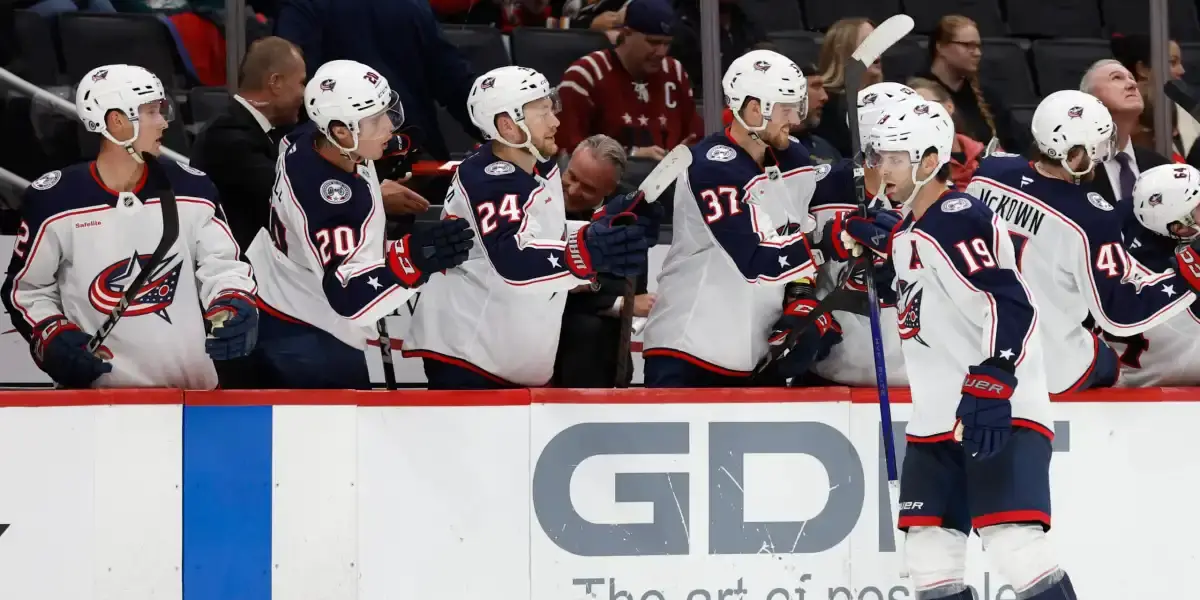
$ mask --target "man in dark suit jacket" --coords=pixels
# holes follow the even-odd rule
[[[279,141],[277,129],[295,124],[302,106],[306,75],[305,64],[298,47],[279,37],[266,37],[255,41],[249,48],[239,73],[239,89],[225,113],[212,120],[201,132],[192,147],[190,164],[208,174],[218,190],[223,208],[235,239],[244,251],[261,228],[267,226]]]
[[[620,326],[619,315],[625,279],[598,276],[597,285],[579,287],[569,293],[564,311],[555,368],[551,383],[555,387],[598,388],[613,388],[616,376]],[[570,163],[563,172],[563,188],[567,219],[589,221],[595,209],[618,190],[626,162],[626,152],[619,142],[609,136],[595,135],[582,141],[571,156]],[[654,295],[646,293],[646,276],[639,278],[634,304],[634,317],[646,317],[654,301]]]

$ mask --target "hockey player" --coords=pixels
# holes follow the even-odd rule
[[[851,386],[870,386],[875,384],[874,362],[863,358],[871,356],[873,341],[868,316],[842,311],[834,311],[832,315],[842,328],[842,341],[833,347],[828,357],[813,366],[813,373],[832,383]],[[857,209],[852,161],[846,159],[827,167],[817,166],[819,180],[810,205],[819,232],[834,218]],[[883,110],[898,103],[921,101],[921,97],[909,87],[899,83],[883,82],[862,89],[858,95],[858,111],[860,148],[864,147]],[[895,306],[882,307],[881,318],[884,351],[889,385],[906,387],[908,383],[896,320]],[[828,256],[817,280],[817,296],[824,299],[834,289],[851,262]],[[878,169],[866,167],[864,171],[863,183],[870,206],[882,209],[896,208],[883,192]],[[865,292],[865,283],[860,278],[863,271],[859,270],[853,279],[847,279],[846,284],[850,289]]]
[[[590,223],[566,220],[560,171],[552,159],[559,150],[553,139],[558,125],[556,97],[545,76],[527,67],[509,66],[491,70],[476,80],[468,97],[468,112],[488,142],[459,165],[445,200],[444,215],[469,223],[482,242],[461,266],[430,282],[421,292],[404,345],[404,357],[422,357],[430,389],[480,389],[545,385],[552,376],[567,291],[590,283],[598,271],[624,277],[644,273],[648,245],[644,228],[638,225],[615,225],[615,214]]]
[[[807,206],[815,185],[815,173],[806,149],[789,139],[788,130],[802,120],[806,113],[807,81],[794,62],[775,52],[758,49],[733,60],[721,83],[734,121],[727,130],[709,136],[692,147],[693,163],[675,184],[674,238],[658,279],[658,297],[645,329],[645,384],[650,387],[738,387],[753,383],[780,384],[780,380],[749,381],[756,364],[768,351],[768,342],[785,338],[791,323],[809,313],[817,304],[811,290],[783,307],[786,283],[816,276],[816,263],[801,227],[809,218]],[[782,378],[803,374],[818,353],[835,344],[841,333],[827,315],[805,333],[812,334],[779,367]]]
[[[1046,534],[1050,526],[1049,471],[1053,430],[1036,306],[1017,268],[1016,255],[1004,221],[973,195],[946,190],[954,127],[945,109],[935,102],[901,103],[884,111],[867,147],[868,160],[879,169],[890,197],[903,200],[910,210],[883,247],[868,238],[857,241],[889,255],[892,279],[883,290],[899,298],[899,326],[913,398],[901,484],[899,527],[907,532],[904,553],[918,598],[972,599],[964,580],[968,533],[976,529],[993,564],[1024,600],[1066,600],[1076,598],[1069,579],[1060,567]]]
[[[1116,336],[1138,335],[1186,311],[1196,298],[1185,280],[1170,270],[1152,274],[1131,257],[1122,238],[1123,224],[1113,206],[1087,186],[1097,166],[1114,153],[1115,126],[1107,109],[1093,95],[1068,89],[1048,95],[1035,110],[1031,129],[1039,151],[1034,162],[1010,154],[984,159],[967,190],[1008,221],[1016,249],[1018,264],[1044,314],[1046,356],[1053,362],[1046,375],[1051,394],[1113,385],[1119,376],[1116,353],[1082,324],[1090,313],[1099,328]]]
[[[1200,215],[1200,171],[1188,165],[1172,164],[1151,168],[1141,173],[1134,188],[1133,213],[1144,229],[1139,229],[1133,239],[1126,239],[1131,256],[1152,272],[1162,272],[1178,268],[1181,276],[1194,280],[1190,257],[1200,243],[1200,227],[1196,224]],[[1105,339],[1118,351],[1121,365],[1120,387],[1181,386],[1200,385],[1200,303],[1192,302],[1188,309],[1167,321],[1135,336],[1117,337],[1106,334]]]
[[[141,67],[119,64],[99,67],[85,74],[76,91],[76,111],[88,131],[104,136],[96,160],[43,174],[29,187],[22,205],[22,220],[1,296],[17,330],[29,341],[34,361],[57,383],[68,388],[165,387],[212,390],[218,383],[213,361],[243,357],[254,347],[258,316],[252,299],[255,289],[249,265],[238,260],[239,250],[217,206],[216,189],[203,173],[177,162],[158,159],[162,136],[171,119],[170,105],[159,78]],[[179,236],[161,264],[148,263],[164,232],[160,196],[169,187],[176,196]],[[92,336],[115,308],[130,284],[142,269],[152,270],[95,356],[86,350]]]
[[[474,237],[464,221],[443,221],[422,232],[414,232],[397,241],[387,242],[381,188],[373,161],[380,158],[403,119],[403,110],[386,80],[378,72],[359,62],[339,60],[323,64],[306,86],[304,105],[316,128],[299,132],[279,158],[268,229],[260,230],[247,253],[259,278],[259,305],[264,313],[257,358],[263,377],[275,388],[367,389],[371,386],[365,354],[369,341],[377,338],[377,322],[403,305],[430,276],[464,261]]]

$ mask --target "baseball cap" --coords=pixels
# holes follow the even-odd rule
[[[670,4],[665,0],[632,0],[626,7],[624,26],[635,31],[648,35],[670,36],[675,18],[674,12]]]

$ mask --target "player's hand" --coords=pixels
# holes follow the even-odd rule
[[[821,314],[810,326],[803,330],[792,349],[778,361],[778,373],[785,378],[793,378],[804,374],[816,363],[826,358],[833,347],[842,341],[842,329],[830,313]],[[819,302],[810,296],[792,301],[784,310],[774,326],[772,335],[768,341],[770,345],[783,344],[791,331],[799,327],[816,308]]]
[[[890,255],[893,232],[902,219],[898,212],[890,210],[868,209],[866,218],[854,213],[847,213],[829,221],[823,229],[820,250],[837,260],[845,261],[861,255],[864,247],[883,257]]]
[[[652,246],[656,244],[658,240],[662,222],[665,217],[665,208],[661,203],[642,200],[637,200],[638,192],[637,191],[618,195],[610,199],[594,213],[592,219],[597,220],[607,216],[618,217],[618,222],[622,222],[619,216],[630,214],[636,219],[637,224],[643,227],[646,231],[648,244]]]
[[[619,11],[606,11],[596,16],[590,25],[590,29],[598,31],[606,31],[620,27],[624,22],[625,9],[624,8]]]
[[[38,366],[57,383],[68,388],[89,388],[98,377],[112,371],[112,364],[104,360],[113,356],[107,347],[101,346],[94,355],[87,351],[87,345],[91,338],[76,325],[60,315],[59,317],[47,319],[40,323],[33,329],[31,341],[31,353]]]
[[[414,288],[424,283],[434,273],[458,266],[468,258],[470,250],[474,245],[474,233],[466,220],[452,218],[443,220],[407,235],[400,240],[389,243],[387,261],[390,269],[407,288]]]
[[[620,277],[635,277],[646,271],[648,245],[644,228],[638,224],[622,225],[614,224],[615,217],[605,217],[580,228],[575,234],[568,237],[566,251],[567,267],[576,277],[588,279],[598,272],[604,272]]]
[[[382,180],[381,185],[381,193],[385,210],[388,215],[396,216],[414,214],[422,214],[428,210],[430,203],[419,194],[407,187],[393,180]]]
[[[647,317],[652,309],[656,301],[656,295],[651,293],[636,295],[634,301],[633,317]]]
[[[957,409],[954,436],[970,457],[979,460],[990,458],[999,453],[1011,435],[1012,427],[1012,415],[1010,399],[1018,382],[1010,362],[999,359],[991,358],[976,366],[970,368],[962,386],[962,397]]]
[[[660,161],[666,156],[666,151],[660,147],[656,146],[650,146],[646,147],[633,147],[629,155],[633,158],[642,158]]]
[[[1175,252],[1177,271],[1180,275],[1194,292],[1200,293],[1200,239],[1187,244],[1177,247]]]
[[[218,297],[210,306],[205,313],[207,337],[205,344],[206,351],[212,360],[228,360],[248,356],[255,346],[257,339],[258,313],[254,300],[243,292],[238,292]]]

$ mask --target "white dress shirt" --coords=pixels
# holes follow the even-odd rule
[[[267,118],[256,108],[248,101],[241,96],[235,94],[234,99],[247,109],[266,134],[273,129],[273,127]]]

